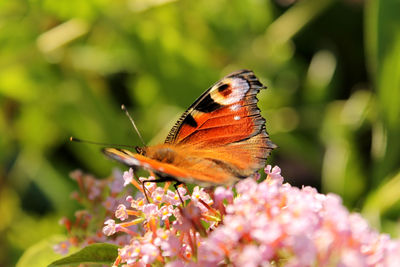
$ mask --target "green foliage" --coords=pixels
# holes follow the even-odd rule
[[[63,258],[55,261],[48,265],[49,267],[64,266],[77,266],[83,263],[99,264],[106,264],[111,265],[114,261],[118,255],[118,246],[106,243],[99,243],[93,244],[88,246],[73,254]]]
[[[65,240],[66,236],[57,235],[59,236],[52,236],[41,241],[33,245],[26,250],[19,260],[15,266],[18,267],[41,267],[49,265],[50,262],[60,258],[60,255],[56,253],[53,249],[54,244],[61,241]]]
[[[377,150],[375,157],[374,180],[375,184],[379,184],[384,177],[399,169],[400,149],[400,141],[398,137],[400,133],[400,108],[399,104],[400,94],[400,19],[397,11],[400,7],[400,1],[370,1],[366,9],[366,32],[367,36],[366,40],[366,44],[369,54],[368,60],[371,74],[376,90],[376,96],[378,103],[377,107],[378,111],[377,115],[383,131],[381,145]]]
[[[400,205],[391,185],[396,184],[400,165],[400,35],[400,1],[355,1],[305,0],[288,5],[286,0],[150,1],[135,0],[119,1],[95,0],[85,1],[18,0],[0,2],[0,180],[2,187],[0,197],[9,196],[8,205],[0,205],[1,213],[7,215],[0,224],[1,248],[8,257],[0,256],[0,265],[14,265],[22,253],[35,242],[61,231],[57,226],[57,218],[74,213],[76,206],[68,197],[74,186],[67,174],[78,167],[105,178],[116,164],[106,160],[99,152],[99,147],[67,142],[70,136],[103,142],[141,145],[120,107],[122,103],[128,107],[146,141],[150,143],[162,142],[177,117],[211,84],[229,72],[243,68],[251,68],[269,89],[260,94],[260,104],[272,140],[279,146],[268,162],[279,165],[291,184],[316,186],[324,192],[334,192],[341,195],[349,208],[367,212],[375,226],[395,234]],[[26,234],[27,225],[37,230],[35,234]],[[52,224],[54,228],[42,227]]]

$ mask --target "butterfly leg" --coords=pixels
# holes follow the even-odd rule
[[[143,190],[143,192],[145,196],[147,203],[150,203],[147,193],[148,190],[147,190],[145,186],[145,182],[148,182],[146,181],[141,181]]]
[[[184,202],[179,192],[178,187],[180,185],[184,183],[179,182],[175,182],[177,183],[173,183],[175,184],[173,185],[175,189],[182,204],[182,207],[184,207]]]
[[[147,195],[146,190],[148,191],[144,185],[144,182],[140,180],[136,173],[137,169],[133,168],[133,174],[137,182],[138,180],[141,183],[143,191],[143,195],[144,194],[146,199],[148,203],[150,203]]]
[[[158,183],[165,182],[176,181],[168,177],[161,177],[161,178],[154,180],[149,180],[151,179],[145,180],[143,180],[141,181],[143,189],[143,192],[147,201],[147,203],[150,203],[148,196],[146,192],[146,190],[148,191],[145,186],[145,183],[148,182]]]

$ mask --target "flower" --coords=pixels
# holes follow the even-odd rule
[[[205,204],[210,205],[214,202],[213,201],[209,195],[205,192],[204,188],[199,188],[201,187],[198,186],[194,187],[193,192],[191,198],[192,202],[194,202],[203,212],[207,212],[207,208],[208,209],[205,205]]]
[[[153,217],[154,216],[158,216],[158,211],[159,213],[158,207],[157,205],[150,203],[151,204],[146,204],[143,208],[143,212],[146,217],[149,218]]]
[[[246,245],[244,246],[242,251],[236,255],[235,259],[235,263],[239,266],[257,267],[258,266],[262,264],[263,260],[262,256],[259,250],[260,250],[259,246],[254,245],[250,244],[251,245]]]
[[[140,244],[138,241],[133,241],[132,244],[127,245],[120,249],[118,249],[118,253],[122,260],[128,264],[134,264],[139,257],[141,251]]]
[[[148,178],[146,177],[139,177],[139,181],[142,183],[144,183],[144,186],[149,193],[151,194],[157,187],[157,183],[155,182],[148,182],[157,179],[153,176],[149,176]]]
[[[172,205],[178,206],[182,204],[180,199],[179,196],[180,195],[183,201],[190,199],[190,196],[185,194],[187,193],[186,189],[182,187],[178,187],[177,191],[173,192],[171,190],[167,190],[167,192],[164,196],[164,197],[163,201]]]
[[[125,241],[130,239],[125,236],[112,235],[117,231],[120,226],[114,222],[109,221],[105,227],[105,233],[110,235],[105,237],[101,227],[105,220],[110,219],[113,215],[118,204],[126,203],[125,199],[128,190],[122,186],[123,181],[121,172],[117,171],[113,171],[113,176],[103,179],[98,179],[91,175],[85,174],[80,171],[75,171],[70,174],[72,180],[77,182],[80,190],[72,193],[73,198],[79,202],[85,209],[76,211],[73,218],[62,218],[59,223],[66,228],[68,235],[68,240],[60,243],[54,247],[55,251],[61,254],[67,252],[68,247],[83,247],[95,243],[106,242],[120,245],[128,243]],[[127,209],[128,214],[133,212]],[[129,229],[126,232],[132,231],[134,229]]]
[[[159,211],[160,215],[162,216],[161,219],[164,220],[168,219],[172,214],[173,216],[174,209],[172,205],[164,205],[164,207],[163,205]]]
[[[163,252],[162,251],[162,256],[167,257],[172,257],[177,256],[181,247],[181,242],[178,237],[171,235],[170,235],[167,240],[168,241],[162,242],[160,247]]]
[[[116,225],[114,220],[112,219],[108,219],[110,220],[105,221],[106,226],[103,227],[103,233],[108,236],[113,235],[116,231]]]
[[[123,189],[124,186],[126,186],[124,181],[125,181],[123,174],[118,170],[113,170],[113,177],[116,179],[114,179],[110,182],[109,186],[111,193],[111,195],[120,193]],[[133,177],[133,173],[132,171],[132,175]]]
[[[146,264],[149,264],[154,262],[159,253],[159,251],[157,247],[150,243],[146,243],[148,244],[144,244],[141,248],[142,256],[141,260]]]
[[[152,192],[151,196],[155,204],[156,203],[161,203],[163,199],[164,195],[164,189],[160,187],[158,187]]]
[[[117,223],[114,219],[107,219],[102,232],[110,238],[117,233],[122,246],[118,251],[118,257],[115,265],[143,266],[149,264],[170,266],[213,266],[234,264],[236,266],[394,266],[400,266],[400,242],[373,230],[359,214],[349,212],[343,205],[339,196],[332,194],[319,194],[316,189],[307,186],[302,188],[293,187],[283,181],[280,168],[268,166],[264,169],[268,178],[258,183],[255,177],[244,179],[237,183],[234,188],[217,187],[211,195],[204,189],[197,186],[193,188],[191,195],[187,194],[187,189],[179,187],[178,191],[184,202],[184,207],[177,193],[159,186],[154,182],[145,184],[150,197],[148,201],[142,194],[121,198],[130,203],[130,207],[120,204],[115,212],[115,217],[122,222]],[[78,216],[86,221],[90,219],[85,212]],[[71,227],[69,220],[62,220],[67,229]],[[63,247],[60,243],[58,250]]]
[[[68,241],[63,241],[53,246],[53,250],[58,253],[64,255],[68,253],[69,251],[69,247],[70,249],[71,243]]]
[[[124,204],[120,204],[119,206],[118,204],[117,210],[115,212],[115,217],[121,220],[122,221],[126,220],[128,217],[128,215],[126,207]]]
[[[125,171],[123,174],[124,186],[126,186],[132,182],[133,178],[133,169],[131,168],[130,167],[129,171]]]
[[[272,169],[271,165],[267,165],[264,170],[267,175],[268,179],[274,180],[279,183],[283,183],[283,177],[281,175],[281,170],[278,166],[274,166]]]
[[[103,201],[102,205],[105,207],[107,211],[111,211],[112,212],[116,205],[117,200],[114,197],[110,196],[104,201]]]

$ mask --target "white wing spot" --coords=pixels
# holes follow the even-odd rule
[[[163,167],[159,167],[158,170],[162,172],[164,172],[164,168]]]
[[[234,120],[237,120],[235,121],[240,120],[241,117],[239,116],[234,116]]]
[[[235,104],[233,105],[229,108],[233,111],[238,111],[241,107],[241,105],[239,104]]]

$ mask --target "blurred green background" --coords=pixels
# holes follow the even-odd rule
[[[400,1],[324,0],[216,0],[212,1],[134,0],[58,0],[0,1],[0,252],[0,266],[13,266],[24,252],[34,250],[47,238],[65,230],[56,223],[62,215],[72,215],[77,206],[68,196],[77,186],[68,178],[69,172],[78,168],[105,178],[117,164],[105,159],[97,146],[68,142],[69,136],[104,142],[137,145],[141,143],[119,105],[125,104],[134,118],[146,141],[151,143],[162,141],[177,118],[204,90],[229,72],[244,68],[252,69],[269,89],[259,93],[260,105],[272,140],[279,146],[268,162],[281,167],[284,177],[293,185],[312,185],[324,193],[333,192],[339,194],[349,209],[363,213],[374,227],[395,237],[399,235],[400,187]]]

